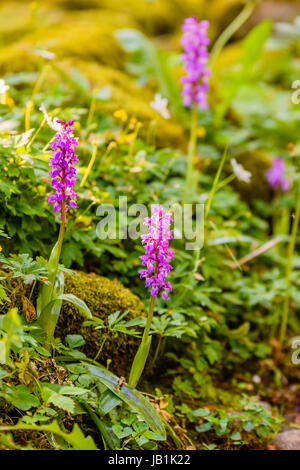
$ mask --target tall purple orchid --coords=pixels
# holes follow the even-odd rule
[[[277,157],[272,160],[272,165],[270,169],[265,172],[268,182],[270,186],[271,187],[276,190],[281,190],[284,192],[290,191],[289,190],[291,186],[291,182],[288,178],[284,177],[285,168],[285,164],[282,158],[278,157]]]
[[[198,108],[208,109],[207,94],[209,87],[208,78],[211,72],[207,65],[209,54],[207,48],[210,42],[207,36],[207,29],[210,23],[206,20],[198,22],[196,16],[191,16],[185,20],[182,27],[183,35],[181,40],[184,50],[182,57],[186,74],[180,79],[183,85],[182,94],[184,105],[192,108],[190,128],[190,136],[187,159],[187,167],[186,180],[184,190],[184,198],[185,202],[189,202],[193,197],[197,182],[196,174],[194,171],[194,159],[196,151],[197,141]]]
[[[209,56],[207,48],[210,42],[207,36],[207,29],[210,23],[206,20],[198,22],[196,17],[193,16],[185,19],[182,29],[184,33],[182,37],[181,42],[184,48],[184,53],[182,57],[184,64],[186,75],[181,78],[181,82],[183,85],[182,95],[185,106],[197,105],[204,109],[208,109],[207,98],[207,94],[209,87],[208,78],[212,72],[206,66]]]
[[[174,256],[173,251],[169,249],[169,240],[173,239],[173,235],[170,226],[172,220],[171,213],[164,213],[162,205],[152,207],[152,216],[145,218],[144,224],[148,227],[148,233],[142,236],[142,244],[145,246],[146,254],[141,256],[142,263],[146,268],[139,271],[140,277],[146,279],[145,285],[147,287],[151,286],[151,293],[150,306],[141,342],[132,364],[129,379],[129,386],[135,388],[144,369],[149,353],[152,338],[150,331],[154,310],[155,301],[160,292],[164,300],[169,300],[168,292],[172,290],[171,283],[165,280],[172,267],[169,262]]]
[[[63,293],[64,284],[63,279],[63,274],[59,268],[59,263],[63,242],[66,223],[66,215],[69,207],[77,207],[75,200],[77,195],[74,191],[73,187],[76,182],[76,171],[74,164],[79,160],[75,152],[75,148],[78,144],[78,139],[73,136],[73,121],[66,122],[59,120],[53,120],[47,115],[44,107],[41,108],[45,118],[51,128],[57,132],[51,142],[52,157],[50,159],[50,175],[52,179],[52,186],[55,190],[55,193],[48,196],[48,202],[54,205],[54,211],[59,213],[61,219],[58,239],[51,252],[47,266],[48,274],[48,283],[42,285],[38,296],[37,303],[38,323],[45,333],[44,345],[50,352],[56,326],[59,317],[61,302],[65,300],[76,305],[88,318],[93,318],[89,309],[83,301],[72,295],[68,295]]]
[[[57,122],[61,127],[58,133],[54,136],[54,140],[50,143],[53,155],[50,159],[50,169],[49,173],[52,179],[52,186],[55,190],[55,193],[48,196],[48,203],[54,205],[54,212],[59,212],[61,216],[66,214],[69,206],[74,208],[78,207],[75,201],[77,195],[74,191],[73,187],[77,180],[76,176],[76,171],[74,164],[78,162],[78,158],[75,152],[75,148],[78,144],[78,138],[75,138],[73,134],[73,120],[66,122],[59,120]]]
[[[162,292],[162,298],[169,301],[168,292],[172,290],[171,283],[166,281],[166,278],[172,267],[169,263],[169,260],[173,259],[174,255],[173,251],[169,249],[169,240],[173,239],[172,231],[170,229],[170,224],[172,220],[171,213],[164,213],[162,205],[158,206],[154,206],[152,212],[152,216],[145,218],[144,224],[148,227],[148,233],[143,235],[142,236],[142,244],[145,246],[146,254],[141,256],[142,263],[146,268],[139,271],[140,277],[146,279],[145,284],[146,287],[151,286],[151,297],[157,297],[160,291]]]

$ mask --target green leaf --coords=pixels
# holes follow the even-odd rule
[[[204,423],[198,426],[196,426],[196,431],[201,432],[205,432],[209,431],[212,427],[212,423],[208,422],[207,422],[205,423]]]
[[[122,438],[127,437],[131,435],[132,434],[132,430],[130,427],[126,427],[124,428],[119,424],[115,424],[117,425],[112,426],[112,430],[116,435],[119,439],[124,439]]]
[[[6,362],[6,356],[7,358],[6,351],[6,342],[2,340],[0,340],[0,364],[5,364]]]
[[[33,407],[38,407],[40,403],[38,398],[34,395],[30,393],[29,388],[24,385],[19,385],[14,389],[10,389],[7,393],[7,400],[14,406],[19,409],[23,411],[27,411]]]
[[[241,440],[241,436],[240,432],[236,431],[231,434],[231,439],[235,441],[237,441]]]
[[[25,430],[40,431],[48,433],[52,433],[61,437],[68,443],[71,445],[74,450],[98,450],[91,436],[85,437],[83,433],[77,423],[74,426],[71,433],[67,433],[61,430],[57,422],[53,421],[51,424],[37,425],[26,424],[19,421],[16,425],[12,426],[0,426],[0,432],[10,432],[16,430]]]
[[[73,414],[75,405],[74,400],[70,398],[58,393],[51,389],[47,387],[43,387],[42,391],[42,395],[43,399],[46,403],[50,403],[65,411],[67,411]]]
[[[121,404],[122,400],[115,395],[110,389],[106,389],[101,395],[99,399],[98,406],[98,410],[102,416],[108,413],[117,406]]]
[[[84,314],[88,318],[93,318],[91,313],[85,302],[78,298],[72,294],[60,294],[55,298],[50,301],[44,308],[41,313],[38,319],[38,322],[43,330],[45,331],[47,336],[48,342],[51,342],[59,316],[61,307],[61,304],[63,300],[70,302],[78,308],[80,312]],[[58,277],[63,276],[60,272]]]
[[[81,387],[78,387],[69,385],[65,385],[61,387],[60,386],[59,393],[63,395],[67,395],[80,396],[89,393],[89,390]]]
[[[248,322],[246,322],[242,324],[242,325],[235,329],[230,330],[229,328],[226,328],[226,333],[228,337],[233,338],[242,338],[248,334],[250,327],[250,323]]]
[[[119,390],[116,388],[120,379],[115,375],[107,370],[103,367],[86,364],[87,369],[98,378],[98,380],[113,392],[117,397],[123,401],[132,409],[136,411],[139,415],[148,425],[152,431],[158,434],[159,438],[158,440],[166,440],[166,434],[163,421],[145,397],[136,390],[131,389],[126,383]]]
[[[72,294],[61,294],[47,304],[41,314],[41,317],[49,312],[54,305],[61,301],[65,301],[69,302],[79,309],[78,310],[82,313],[88,318],[93,318],[92,314],[90,310],[85,303],[85,302],[80,299],[74,295]]]
[[[76,348],[77,348],[84,345],[85,343],[85,342],[84,338],[80,335],[71,335],[71,334],[66,336],[66,341],[71,349]]]
[[[210,411],[206,409],[202,408],[198,408],[198,409],[191,411],[191,413],[190,414],[195,417],[204,417],[209,415],[210,413]]]

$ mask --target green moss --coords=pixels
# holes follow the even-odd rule
[[[117,311],[123,312],[128,310],[128,319],[134,318],[145,313],[144,306],[138,297],[120,283],[94,274],[88,274],[80,272],[77,276],[66,276],[65,281],[65,292],[75,294],[87,304],[94,316],[106,320],[109,315]],[[55,335],[63,339],[68,334],[80,334],[85,338],[86,344],[81,348],[90,359],[95,357],[100,347],[103,336],[102,332],[91,327],[83,327],[82,325],[84,318],[74,306],[64,302]],[[105,343],[101,354],[98,361],[105,365],[107,360],[111,360],[110,369],[119,375],[127,375],[129,371],[130,366],[138,345],[138,340],[131,336],[117,333],[109,335]]]
[[[22,305],[20,299],[16,294],[22,290],[23,290],[23,286],[18,278],[13,278],[13,272],[1,271],[0,269],[0,278],[4,278],[0,282],[1,285],[4,289],[8,300],[3,300],[0,304],[0,314],[6,314],[11,307],[12,295],[13,293],[14,301],[14,306],[18,308],[21,313],[22,309]]]
[[[123,312],[128,311],[127,320],[146,314],[144,305],[138,297],[116,280],[110,280],[92,273],[88,274],[78,271],[75,276],[65,275],[65,293],[74,294],[85,302],[94,316],[106,320],[109,315],[117,311]],[[103,333],[91,327],[83,327],[82,324],[86,319],[72,304],[64,302],[56,329],[55,336],[64,340],[67,334],[81,334],[85,339],[86,343],[81,349],[90,358],[95,358],[103,339]],[[118,333],[109,333],[104,345],[102,352],[98,359],[104,365],[111,359],[110,369],[118,375],[128,375],[130,366],[138,346],[139,340],[131,336]],[[0,277],[4,277],[1,283],[9,296],[14,289],[21,287],[19,281],[6,272],[0,270]],[[4,302],[0,307],[0,314],[6,314],[10,307],[10,302]],[[21,302],[17,295],[15,304],[21,315],[22,311]],[[36,298],[37,291],[35,291],[33,298]]]

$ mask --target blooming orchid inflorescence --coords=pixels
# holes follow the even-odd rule
[[[209,25],[209,22],[205,20],[198,23],[196,16],[193,16],[185,19],[182,29],[184,33],[182,37],[181,42],[184,48],[184,53],[182,56],[186,73],[186,75],[180,79],[183,86],[182,94],[185,107],[194,104],[198,104],[201,108],[206,109],[208,108],[207,99],[207,94],[209,87],[208,81],[211,71],[206,66],[209,56],[207,48],[210,42],[207,36],[207,29]]]
[[[48,196],[48,203],[54,205],[54,212],[59,212],[61,218],[63,210],[66,214],[69,206],[74,208],[78,207],[75,201],[77,195],[74,191],[73,187],[77,180],[76,176],[76,171],[74,164],[78,162],[78,158],[74,150],[78,143],[78,138],[75,138],[73,134],[73,120],[66,122],[58,120],[55,122],[61,126],[60,131],[54,136],[54,140],[50,144],[53,155],[50,159],[50,169],[49,174],[52,179],[52,186],[55,190],[55,193]]]
[[[162,298],[169,301],[168,292],[172,290],[171,283],[166,281],[166,277],[172,268],[168,261],[174,258],[174,252],[169,249],[169,240],[173,239],[172,229],[170,231],[170,225],[173,219],[170,212],[164,213],[163,208],[161,205],[152,207],[152,216],[145,218],[144,225],[148,226],[148,233],[143,235],[142,236],[142,244],[145,245],[146,254],[140,257],[142,263],[146,268],[139,271],[140,277],[146,279],[145,284],[146,287],[151,286],[151,297],[157,297],[160,291],[162,292]]]
[[[280,189],[284,192],[290,191],[289,190],[291,186],[291,182],[288,178],[284,177],[285,168],[285,164],[282,158],[278,157],[277,157],[272,160],[272,165],[270,169],[266,171],[266,176],[269,184],[272,188],[276,190],[280,190]]]

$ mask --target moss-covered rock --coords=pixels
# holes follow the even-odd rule
[[[74,294],[85,302],[94,316],[106,321],[109,315],[118,311],[123,312],[128,311],[126,320],[145,315],[145,308],[140,299],[116,280],[110,280],[92,273],[77,272],[75,276],[65,275],[65,293]],[[94,359],[100,347],[105,333],[92,327],[81,326],[86,319],[73,304],[64,302],[56,329],[55,336],[64,341],[67,334],[81,334],[85,340],[85,345],[80,349],[90,358]],[[101,353],[98,358],[99,362],[106,366],[108,360],[111,360],[110,369],[120,376],[127,376],[140,340],[135,337],[115,332],[108,334]],[[11,301],[18,310],[21,315],[23,311],[20,292],[29,295],[31,286],[27,285],[27,294],[26,289],[18,279],[12,278],[12,274],[0,270],[1,284],[5,289],[9,300],[0,305],[0,314],[5,314],[11,307]],[[36,288],[32,301],[35,305],[37,293]]]
[[[94,316],[106,320],[109,315],[117,311],[123,312],[128,311],[128,320],[145,314],[144,306],[140,299],[118,281],[105,278],[92,273],[88,274],[79,271],[76,276],[65,275],[65,292],[73,294],[77,296],[85,302]],[[64,303],[56,330],[55,335],[63,340],[67,334],[80,334],[84,337],[86,342],[82,349],[85,354],[91,358],[95,357],[100,347],[104,333],[91,327],[85,327],[81,325],[85,319],[82,315],[72,304]],[[102,351],[98,359],[102,364],[106,365],[107,360],[111,360],[110,369],[119,375],[127,376],[130,366],[138,345],[138,340],[131,336],[118,333],[110,333],[104,344]]]

